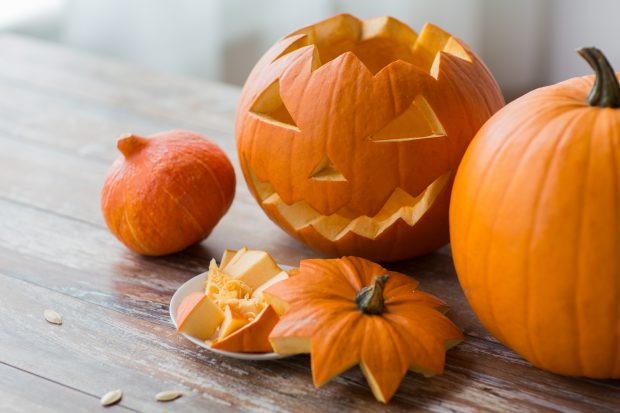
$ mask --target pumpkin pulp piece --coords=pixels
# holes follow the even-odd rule
[[[385,284],[389,278],[389,274],[374,277],[374,284],[365,287],[356,295],[355,302],[361,312],[370,315],[378,315],[383,313],[384,307],[384,299],[383,292]]]
[[[202,340],[206,340],[210,338],[220,325],[224,319],[224,314],[215,303],[204,294],[200,292],[194,292],[187,296],[181,303],[178,309],[177,319],[178,331],[186,333]]]
[[[246,318],[240,313],[236,310],[227,305],[224,310],[224,318],[220,326],[218,335],[217,340],[222,340],[230,335],[250,322],[250,320]]]
[[[594,106],[612,108],[620,108],[620,86],[615,73],[609,62],[600,49],[593,47],[587,47],[576,50],[589,64],[594,69],[596,77],[594,84],[588,96],[588,102],[590,106]]]
[[[234,352],[259,353],[272,352],[273,350],[268,338],[270,333],[279,320],[279,316],[271,306],[267,305],[254,320],[246,324],[222,339],[216,341],[211,344],[211,347],[216,349]]]

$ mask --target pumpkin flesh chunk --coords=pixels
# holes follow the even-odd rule
[[[248,250],[237,260],[231,262],[222,269],[223,272],[233,278],[244,282],[253,290],[257,288],[282,271],[268,253],[264,251],[252,250]]]
[[[178,309],[177,321],[178,331],[179,331],[204,340],[211,338],[224,318],[224,314],[221,310],[209,297],[200,292],[196,292],[189,295],[183,300]]]
[[[288,273],[280,269],[266,252],[243,248],[237,251],[226,250],[221,261],[222,265],[218,267],[215,260],[211,261],[205,287],[205,296],[218,310],[221,315],[217,320],[216,328],[207,339],[211,340],[211,346],[218,349],[239,352],[260,352],[273,351],[266,337],[279,318],[275,309],[268,305],[263,297],[262,291],[272,285],[289,277]],[[211,320],[201,320],[206,323]]]

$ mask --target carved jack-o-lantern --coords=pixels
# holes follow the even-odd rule
[[[268,216],[290,234],[318,250],[335,255],[355,255],[382,261],[399,260],[431,251],[448,242],[448,204],[453,177],[464,151],[478,129],[504,102],[495,80],[479,58],[463,43],[435,26],[426,24],[419,36],[404,24],[392,18],[383,17],[360,21],[351,15],[340,15],[302,29],[278,41],[259,61],[245,84],[237,114],[237,145],[244,176],[253,194]]]

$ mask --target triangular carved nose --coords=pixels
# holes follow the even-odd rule
[[[277,79],[261,93],[255,101],[250,110],[250,112],[264,122],[278,126],[299,131],[298,127],[291,116],[282,99],[280,93],[279,82]]]
[[[407,109],[370,137],[371,141],[382,142],[395,142],[435,138],[445,136],[446,132],[433,110],[427,101],[422,95],[418,95]]]
[[[348,181],[339,170],[335,166],[329,157],[325,156],[317,165],[314,169],[310,176],[310,179],[326,181]]]

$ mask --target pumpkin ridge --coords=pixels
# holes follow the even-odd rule
[[[204,162],[203,160],[198,157],[192,152],[190,156],[197,163],[201,165],[205,169],[212,179],[214,186],[216,186],[219,197],[220,197],[223,209],[221,212],[222,215],[227,211],[230,206],[230,202],[226,203],[226,197],[222,188],[219,181],[212,170],[209,165]]]
[[[474,190],[470,205],[476,204],[483,188],[488,185],[488,180],[492,178],[491,170],[502,160],[506,152],[510,150],[513,143],[514,139],[522,133],[518,132],[527,128],[537,120],[531,116],[526,122],[522,122],[516,125],[507,133],[513,139],[504,139],[495,147],[493,153],[487,157],[490,161],[479,180]],[[471,206],[469,215],[465,222],[466,227],[464,231],[464,236],[462,242],[466,245],[471,242],[471,231],[474,214],[474,208]],[[499,129],[503,126],[501,122],[496,120],[499,116],[494,116],[480,131],[478,135],[487,134],[489,129],[493,130]],[[520,98],[514,104],[519,111],[526,112],[528,108]],[[471,260],[466,260],[464,264],[464,269],[463,274],[471,274]],[[470,154],[476,145],[481,144],[478,139],[474,139],[467,151]],[[486,273],[482,272],[483,285],[488,285]],[[487,303],[491,303],[488,294],[485,299]],[[468,154],[466,154],[463,161],[468,161]],[[486,135],[484,139],[490,139]],[[498,324],[494,320],[493,325]]]
[[[148,254],[152,254],[152,251],[143,244],[137,236],[133,227],[129,219],[127,212],[127,208],[123,205],[123,217],[129,231],[129,233],[136,244],[142,249],[144,253]],[[127,206],[127,186],[123,190],[123,204]]]
[[[392,326],[381,316],[366,316],[370,319],[365,324],[365,330],[360,352],[360,367],[370,386],[373,393],[378,400],[384,403],[391,399],[398,388],[409,366],[407,362],[403,362],[402,356],[390,345],[377,355],[380,356],[389,355],[395,357],[396,363],[389,363],[392,367],[389,378],[384,376],[383,365],[377,366],[373,349],[375,348],[377,333],[379,331],[378,324],[390,331]],[[394,342],[389,331],[383,335],[388,337],[387,341],[393,345]]]
[[[435,374],[441,374],[443,369],[439,367],[444,363],[442,359],[436,361],[436,357],[443,357],[443,348],[445,348],[445,341],[427,342],[426,340],[420,339],[421,334],[417,334],[415,335],[410,333],[411,325],[409,324],[418,324],[414,321],[402,315],[392,313],[385,316],[393,323],[398,324],[401,326],[400,334],[407,338],[406,342],[407,342],[411,348],[411,343],[415,343],[417,346],[416,348],[424,353],[424,357],[414,360],[407,366],[409,367],[413,364]],[[423,362],[427,360],[431,360],[431,363]],[[438,351],[441,349],[434,347],[441,347],[442,351]]]
[[[563,144],[566,139],[572,136],[568,133],[571,125],[581,119],[584,114],[580,116],[573,116],[572,112],[567,112],[561,117],[566,117],[570,114],[572,118],[566,124],[561,132],[554,135],[556,139],[556,143],[550,152],[548,161],[545,170],[549,171],[552,167],[554,159],[554,154],[557,150]],[[534,210],[539,212],[533,216],[533,222],[530,226],[530,229],[527,238],[527,245],[531,245],[531,238],[540,222],[540,216],[541,211],[537,207],[541,197],[540,194],[544,192],[548,182],[549,172],[543,177],[543,181],[540,185],[535,200]],[[532,314],[534,313],[530,295],[526,293],[526,304],[524,308],[526,315],[525,322],[527,327],[531,326]],[[530,351],[533,356],[533,360],[536,364],[540,362],[540,356],[536,350],[536,347],[532,341],[531,335],[527,334]],[[524,279],[527,284],[525,291],[527,291],[527,286],[532,284],[530,279],[532,271],[530,269],[529,254],[525,257],[526,261],[525,267],[527,271]],[[543,128],[538,135],[543,135],[547,128]],[[555,119],[558,121],[559,117]]]
[[[618,170],[617,150],[616,149],[619,145],[618,140],[618,136],[620,136],[620,127],[618,126],[618,122],[612,122],[611,117],[607,117],[608,122],[615,132],[611,135],[615,138],[606,142],[611,148],[611,159],[613,170]],[[613,356],[613,362],[611,365],[610,377],[620,377],[620,352],[616,351]],[[619,180],[617,175],[613,174],[614,184],[614,210],[620,211],[620,199]],[[615,238],[616,250],[620,250],[620,231],[616,229]],[[617,299],[615,315],[616,320],[620,319],[620,300]],[[614,335],[614,343],[612,348],[620,348],[620,335]],[[615,277],[616,290],[620,290],[620,278]]]
[[[330,326],[319,326],[315,331],[311,343],[311,360],[313,380],[315,386],[320,387],[328,382],[334,377],[346,371],[356,365],[361,358],[359,349],[352,351],[348,347],[348,339],[345,335],[355,337],[361,315],[356,313],[348,313],[343,315]],[[345,343],[346,351],[339,351],[339,345]],[[337,369],[331,366],[341,364]],[[322,366],[329,366],[328,370]],[[346,360],[346,363],[341,363]]]
[[[492,156],[490,156],[491,161],[489,166],[486,168],[481,176],[472,196],[471,206],[475,204],[482,189],[485,185],[490,176],[489,172],[499,161],[499,153],[505,151],[508,146],[509,148],[509,139],[505,139],[496,147]],[[471,233],[471,224],[473,220],[474,208],[470,206],[470,212],[467,219],[465,221],[464,238],[463,242],[467,245],[470,241]],[[467,160],[472,147],[478,143],[475,137],[463,158],[462,162]],[[495,127],[492,117],[486,125],[482,127],[481,132],[491,128],[491,126]],[[465,269],[464,273],[467,274],[471,273],[469,266],[470,263],[467,261],[464,263]],[[517,125],[514,130],[518,130],[522,125]]]
[[[473,90],[477,97],[482,99],[485,103],[485,108],[491,108],[495,106],[490,100],[492,98],[488,94],[482,93],[483,88],[479,87],[474,87]],[[472,78],[473,74],[467,68],[463,68],[463,70],[459,71],[454,71],[458,74],[462,74],[467,80],[468,84],[474,85],[478,85],[480,83],[476,79]],[[492,76],[487,76],[491,74],[490,73],[484,64],[479,60],[480,65],[485,69],[487,75],[485,80],[493,79]],[[456,60],[452,60],[454,59],[453,55],[448,58],[450,64],[459,65],[461,64]],[[499,87],[496,82],[494,86]],[[490,112],[489,116],[492,114]]]
[[[206,232],[204,228],[202,226],[197,220],[195,216],[189,211],[185,205],[184,205],[165,188],[164,187],[163,191],[186,215],[194,225],[201,233],[205,233]]]
[[[487,293],[487,301],[491,309],[491,314],[493,318],[493,323],[500,339],[504,336],[501,332],[501,327],[496,319],[492,297],[488,294],[489,282],[489,270],[488,270],[491,253],[493,249],[492,235],[496,224],[497,219],[494,217],[490,223],[490,239],[487,247],[483,255],[485,257],[483,260],[484,266],[481,272],[483,274],[483,278],[482,282],[486,289]],[[500,210],[504,203],[506,194],[514,181],[517,174],[527,157],[523,155],[517,162],[513,169],[513,173],[508,179],[505,184],[498,201],[498,210]],[[480,183],[480,187],[484,184]],[[529,148],[526,153],[530,150]]]
[[[197,219],[183,203],[175,197],[164,187],[163,191],[180,209],[184,211],[196,228],[199,230],[201,234],[208,234],[209,232],[199,223]],[[191,152],[190,156],[193,161],[202,165],[208,172],[213,182],[218,188],[218,192],[221,198],[223,207],[226,207],[225,197],[223,192],[219,186],[219,180],[206,165],[203,164],[205,163]],[[149,163],[154,170],[160,162],[154,160],[147,156],[144,161]],[[179,182],[175,176],[169,176],[176,185],[180,186]],[[182,141],[176,141],[176,143],[182,150],[185,146]],[[227,208],[220,212],[220,216],[224,215],[224,214],[228,208]]]
[[[576,336],[577,350],[577,359],[580,370],[585,371],[584,367],[588,364],[584,362],[583,348],[587,346],[583,345],[584,324],[581,315],[581,303],[580,296],[583,290],[581,287],[583,276],[583,272],[581,268],[581,246],[584,241],[585,213],[585,205],[586,197],[581,197],[581,205],[579,209],[579,226],[577,238],[575,245],[575,269],[576,273],[575,282],[575,298],[574,311],[577,322],[577,332]],[[586,194],[590,181],[592,158],[593,153],[592,148],[592,144],[593,138],[591,132],[588,136],[588,146],[586,160],[585,172],[582,176],[583,181],[583,185],[582,193]],[[602,111],[594,113],[596,118],[600,118]],[[593,122],[587,124],[594,125],[597,123],[594,119]],[[591,112],[585,112],[583,117]]]

